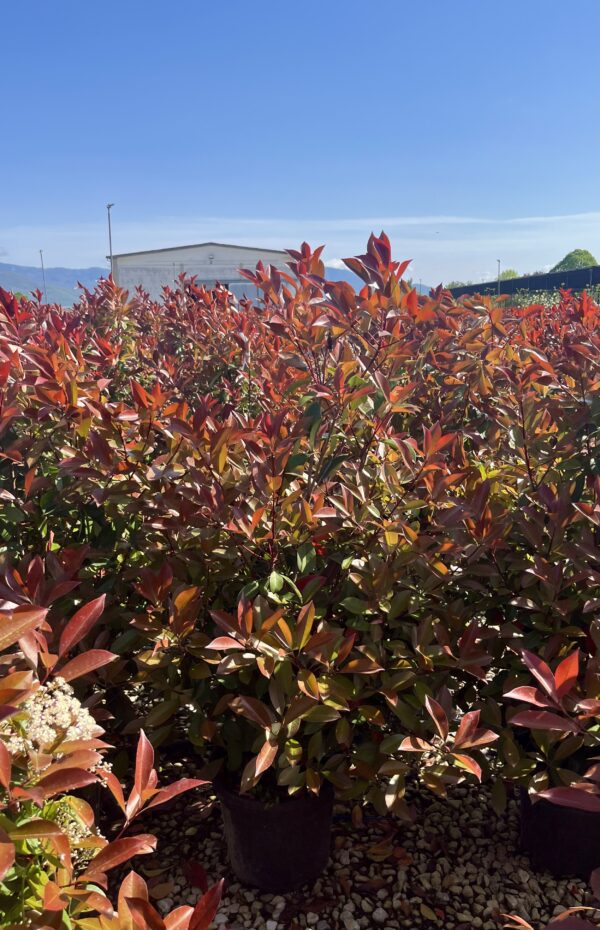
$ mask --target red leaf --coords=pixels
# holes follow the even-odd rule
[[[425,698],[425,706],[435,725],[441,738],[446,741],[448,736],[449,730],[448,718],[443,708],[435,699],[431,698],[427,695]]]
[[[134,379],[130,379],[130,386],[136,405],[144,409],[148,409],[152,404],[150,396],[142,386],[137,383]]]
[[[224,881],[222,878],[218,883],[213,886],[197,903],[193,911],[189,926],[189,930],[207,930],[212,922],[217,912],[221,899]]]
[[[538,796],[546,799],[557,805],[591,812],[600,813],[600,797],[596,794],[591,794],[589,791],[574,787],[558,787],[539,792]]]
[[[41,789],[44,793],[45,798],[49,798],[59,793],[66,793],[76,789],[84,787],[97,781],[97,777],[93,773],[80,768],[66,768],[62,770],[56,771],[40,779],[36,787]]]
[[[167,802],[185,792],[192,789],[209,783],[208,781],[197,779],[187,778],[183,778],[161,789],[146,806],[147,809],[160,805]]]
[[[527,650],[523,650],[522,655],[524,662],[533,674],[538,680],[546,692],[556,701],[558,701],[558,695],[556,691],[554,675],[547,663]]]
[[[50,881],[44,886],[43,905],[45,910],[54,911],[62,911],[69,905],[69,897],[65,896],[61,888],[54,881]]]
[[[18,608],[8,614],[4,613],[0,616],[0,652],[4,651],[11,646],[28,633],[40,626],[47,613],[47,609],[36,608],[32,609],[26,608],[24,609]]]
[[[66,625],[60,637],[58,654],[60,658],[84,638],[93,627],[103,612],[105,603],[105,595],[103,594],[90,602],[79,609]]]
[[[425,752],[433,750],[433,745],[424,740],[414,736],[404,738],[399,748],[400,751],[410,751]]]
[[[141,730],[139,736],[136,754],[136,758],[134,782],[134,787],[140,799],[143,792],[148,786],[154,762],[154,751],[152,745],[146,736],[143,730]]]
[[[257,699],[243,695],[237,695],[230,703],[231,709],[235,712],[244,716],[261,727],[269,728],[273,721],[272,715],[267,706]]]
[[[512,699],[521,700],[540,707],[554,707],[538,688],[531,686],[520,686],[502,695],[506,699]]]
[[[252,600],[251,602],[245,593],[240,598],[238,602],[237,612],[238,624],[240,630],[245,632],[248,637],[252,634],[254,622],[253,607]]]
[[[176,908],[169,914],[165,916],[165,925],[168,930],[186,930],[189,926],[190,920],[193,913],[193,908],[189,906],[181,906]]]
[[[143,930],[165,930],[165,923],[157,912],[148,901],[142,898],[124,898],[125,902],[130,911],[132,917],[135,924]]]
[[[215,610],[211,610],[210,613],[216,624],[222,629],[229,633],[238,633],[239,631],[235,622],[235,618],[230,614],[223,611]]]
[[[43,770],[43,777],[47,777],[52,773],[75,768],[91,771],[101,762],[102,754],[92,749],[80,749],[72,750],[69,748],[75,744],[67,742],[65,744],[61,743],[60,748],[61,760],[52,764]]]
[[[141,834],[133,837],[127,837],[115,840],[97,854],[83,874],[87,878],[109,870],[125,862],[136,855],[151,853],[156,847],[156,837],[146,834]]]
[[[406,298],[406,304],[410,314],[415,317],[418,309],[418,296],[416,290],[412,289],[408,294]]]
[[[500,735],[488,729],[479,729],[473,736],[462,744],[462,748],[474,748],[487,745],[498,740]]]
[[[93,909],[99,913],[109,918],[114,917],[114,910],[111,901],[107,898],[105,894],[99,891],[86,892],[81,898],[88,908],[89,909]]]
[[[469,739],[474,736],[479,724],[480,712],[478,709],[464,714],[457,731],[454,742],[454,748],[458,749],[462,745],[468,742]]]
[[[15,860],[15,848],[13,843],[8,835],[4,830],[0,828],[0,882],[3,879],[11,868]]]
[[[111,772],[105,772],[103,775],[104,780],[112,795],[123,812],[125,812],[125,800],[122,786],[116,776]]]
[[[452,754],[458,761],[481,781],[482,775],[481,767],[479,765],[475,760],[468,755],[461,753],[453,753]]]
[[[390,397],[391,390],[389,382],[387,378],[380,371],[376,371],[373,376],[378,386],[382,392],[386,400],[389,401]]]
[[[524,930],[533,930],[532,925],[524,919],[516,915],[503,914],[499,916],[509,919],[515,923],[513,924],[519,927],[524,928]],[[513,930],[513,928],[510,929]]]
[[[579,651],[577,648],[572,654],[564,659],[558,666],[555,673],[555,679],[557,694],[562,699],[572,688],[577,681],[579,670]]]
[[[545,730],[567,732],[578,732],[578,726],[573,722],[556,714],[545,711],[532,711],[527,710],[518,713],[510,719],[510,724],[527,727],[531,729]]]
[[[133,870],[131,869],[122,881],[118,891],[118,912],[122,913],[127,898],[134,898],[138,899],[149,900],[148,888],[143,878]]]
[[[372,674],[383,670],[379,664],[366,656],[361,658],[351,659],[340,669],[341,672],[355,674]],[[311,643],[314,636],[307,645],[307,649],[311,649]]]
[[[203,648],[213,650],[240,649],[244,649],[243,645],[231,637],[224,636],[222,637],[218,637]]]
[[[117,655],[104,649],[93,649],[78,655],[65,664],[57,673],[67,682],[87,674],[107,664],[117,658]]]
[[[11,756],[3,740],[0,738],[0,783],[7,789],[9,789],[11,775],[12,761]]]

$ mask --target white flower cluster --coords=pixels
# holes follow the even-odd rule
[[[0,725],[0,737],[4,739],[9,752],[14,755],[27,754],[31,752],[47,754],[60,754],[60,746],[64,741],[87,740],[98,736],[103,732],[90,713],[75,696],[72,687],[58,676],[51,683],[41,685],[32,697],[21,707],[17,716],[9,719]]]

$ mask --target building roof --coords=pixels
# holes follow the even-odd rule
[[[210,241],[188,245],[167,247],[165,248],[146,250],[126,253],[113,253],[113,258],[128,257],[138,255],[155,254],[163,252],[177,251],[182,250],[208,246],[230,248],[248,251],[259,251],[273,253],[281,255],[289,255],[286,251],[277,249],[246,246],[229,243],[220,243]],[[107,259],[111,258],[107,255]]]

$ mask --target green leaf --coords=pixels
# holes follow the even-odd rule
[[[360,616],[367,612],[370,608],[369,602],[360,599],[355,597],[347,597],[340,602],[340,606],[351,613]]]
[[[347,460],[349,456],[343,455],[337,455],[325,461],[317,479],[318,483],[322,483],[331,478],[343,462]]]
[[[391,602],[388,613],[388,617],[391,621],[402,614],[406,613],[410,610],[412,593],[407,590],[403,590],[395,594]]]
[[[269,577],[269,581],[268,582],[270,591],[274,593],[279,593],[282,589],[284,584],[284,580],[283,576],[276,571],[272,571]]]
[[[310,573],[316,564],[316,553],[313,545],[309,542],[305,542],[298,547],[297,554],[297,563],[299,571],[303,573],[303,574]]]
[[[2,506],[1,515],[8,523],[21,523],[25,518],[25,514],[22,509],[10,504]]]
[[[303,715],[306,720],[313,723],[327,723],[335,721],[340,717],[339,712],[333,708],[323,705],[317,705]]]

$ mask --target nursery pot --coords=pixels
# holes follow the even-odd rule
[[[220,802],[229,857],[233,871],[244,884],[272,893],[285,893],[306,883],[313,883],[326,866],[329,857],[334,793],[330,783],[324,783],[318,796],[300,795],[271,804],[235,792],[218,780],[214,784],[215,791]]]
[[[526,789],[521,788],[520,795],[521,826],[520,837],[522,849],[528,854],[535,871],[548,871],[557,877],[578,876],[587,880],[594,869],[600,866],[600,814],[557,805],[545,799],[532,802]]]

